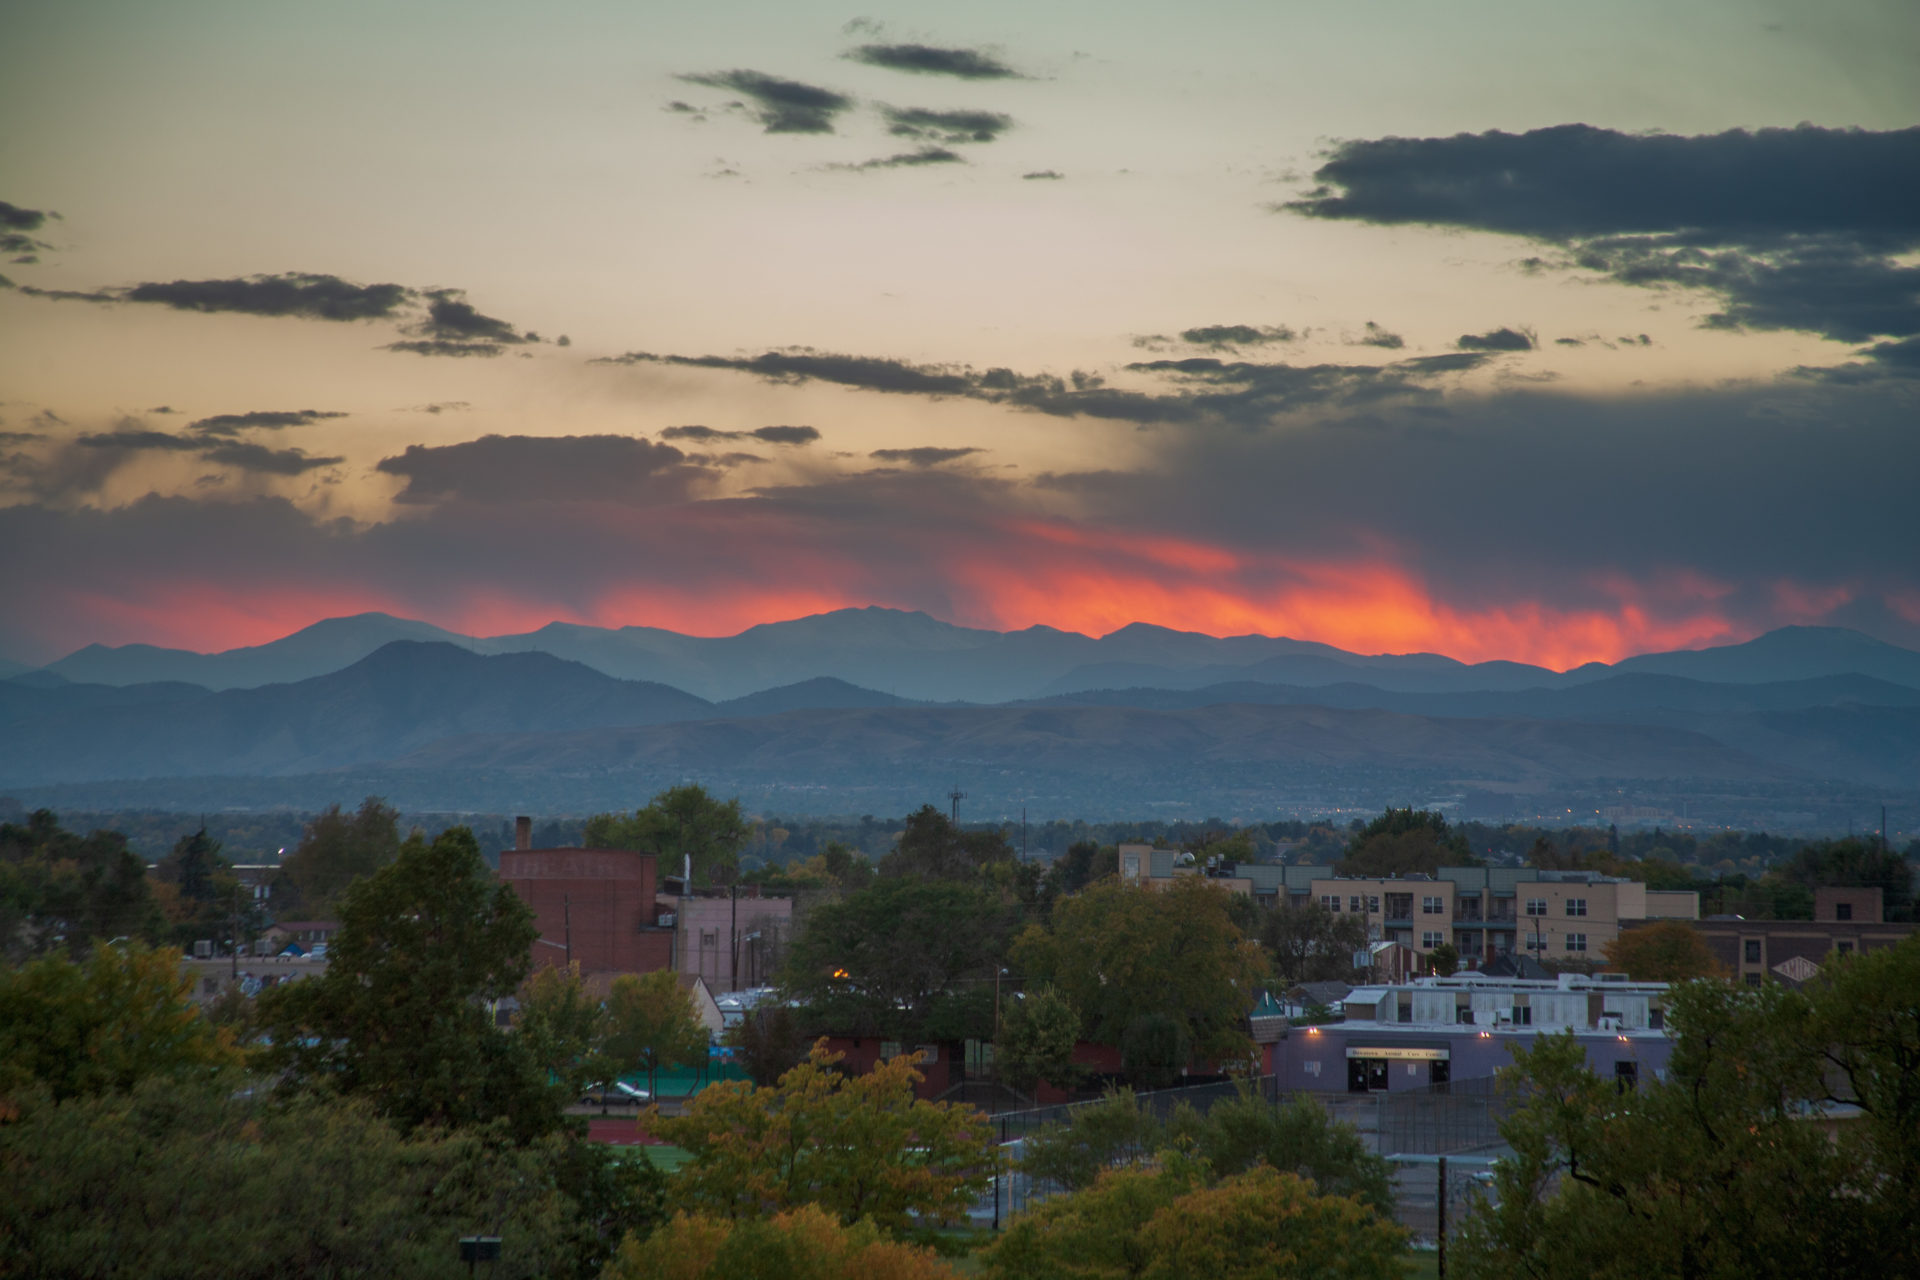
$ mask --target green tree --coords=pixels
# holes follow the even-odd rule
[[[1118,874],[1118,859],[1117,846],[1103,846],[1093,841],[1077,841],[1049,866],[1045,882],[1054,896],[1069,896],[1077,893],[1101,877]]]
[[[741,1220],[680,1214],[646,1239],[629,1239],[606,1272],[606,1280],[942,1280],[957,1274],[927,1249],[886,1238],[870,1221],[846,1225],[815,1206],[805,1205],[769,1218]]]
[[[883,877],[867,888],[814,909],[789,951],[780,986],[808,1009],[808,1023],[842,1034],[904,1040],[990,1039],[992,1035],[992,976],[1005,951],[1014,913],[985,885],[907,877]]]
[[[394,862],[348,888],[325,974],[271,989],[260,997],[262,1021],[273,1043],[267,1059],[295,1087],[324,1087],[367,1098],[406,1132],[421,1124],[466,1125],[506,1117],[522,1137],[558,1126],[565,1095],[548,1083],[524,1040],[497,1027],[488,1004],[515,991],[530,969],[530,951],[536,932],[531,911],[489,872],[470,829],[453,826],[429,844],[417,833],[406,841]]]
[[[1756,989],[1700,980],[1673,988],[1667,1023],[1675,1039],[1665,1078],[1625,1092],[1587,1068],[1585,1052],[1571,1034],[1539,1038],[1531,1049],[1516,1049],[1513,1081],[1525,1101],[1501,1126],[1515,1154],[1496,1167],[1497,1205],[1470,1218],[1458,1254],[1469,1276],[1572,1273],[1595,1276],[1786,1277],[1809,1275],[1904,1275],[1920,1273],[1920,1243],[1913,1238],[1912,1131],[1920,1116],[1915,1067],[1920,1063],[1920,937],[1857,970],[1837,960],[1831,981],[1817,979],[1801,992],[1772,982]],[[1867,1097],[1866,1123],[1844,1126],[1837,1141],[1814,1122],[1817,1107],[1837,1094]],[[1852,1079],[1838,1062],[1851,1062],[1861,1073]]]
[[[1130,1083],[1139,1088],[1158,1089],[1172,1085],[1188,1066],[1192,1056],[1192,1039],[1185,1020],[1163,1012],[1145,1012],[1136,1017],[1126,1026],[1120,1041],[1123,1068]]]
[[[576,1097],[593,1085],[604,1083],[618,1073],[603,1051],[610,1024],[606,1007],[587,990],[577,961],[563,967],[551,966],[538,969],[520,988],[513,1026],[537,1065],[545,1070],[567,1097]]]
[[[969,1106],[916,1100],[913,1087],[922,1079],[907,1054],[858,1076],[839,1070],[842,1057],[818,1044],[805,1062],[793,1068],[771,1090],[732,1080],[707,1086],[677,1118],[647,1112],[644,1121],[649,1131],[691,1153],[676,1176],[675,1198],[691,1210],[726,1218],[759,1218],[814,1204],[846,1225],[867,1219],[894,1235],[962,1221],[978,1194],[986,1189],[996,1153],[986,1118]]]
[[[674,971],[661,970],[641,975],[623,975],[613,980],[607,1012],[606,1055],[619,1072],[638,1070],[646,1072],[650,1094],[657,1092],[658,1072],[666,1066],[699,1066],[707,1060],[708,1033],[698,1020],[688,993],[680,987]]]
[[[1030,982],[1050,982],[1073,1004],[1092,1040],[1118,1046],[1137,1019],[1158,1013],[1181,1023],[1195,1052],[1215,1061],[1242,1060],[1251,1050],[1244,1023],[1256,989],[1269,972],[1259,945],[1244,939],[1229,914],[1226,891],[1198,877],[1182,877],[1164,891],[1126,885],[1116,880],[1101,881],[1055,908],[1051,929],[1032,924],[1021,934],[1012,951],[1013,960]]]
[[[356,812],[347,815],[337,803],[308,822],[297,848],[283,860],[282,869],[299,897],[299,909],[315,918],[327,918],[337,911],[352,883],[370,876],[392,862],[400,854],[399,812],[377,797],[367,797]]]
[[[1245,1088],[1237,1097],[1214,1104],[1203,1116],[1191,1110],[1177,1110],[1166,1126],[1166,1141],[1187,1137],[1216,1176],[1231,1176],[1263,1166],[1311,1180],[1323,1193],[1351,1197],[1390,1219],[1394,1210],[1392,1171],[1386,1160],[1370,1151],[1355,1126],[1337,1121],[1311,1095],[1299,1095],[1277,1106]]]
[[[736,1059],[753,1083],[764,1088],[775,1084],[780,1077],[807,1057],[809,1044],[789,1006],[784,1001],[763,1004],[746,1012],[739,1022],[727,1029],[723,1041],[735,1050]]]
[[[1458,950],[1449,942],[1442,942],[1431,950],[1428,955],[1428,963],[1432,972],[1440,976],[1451,976],[1459,969],[1460,957]]]
[[[1381,877],[1419,873],[1434,877],[1442,866],[1479,866],[1464,838],[1450,827],[1443,813],[1408,809],[1389,809],[1357,832],[1336,867],[1341,876]]]
[[[0,1103],[38,1087],[57,1100],[129,1090],[148,1077],[189,1078],[241,1062],[231,1036],[204,1018],[188,998],[192,980],[182,972],[178,951],[100,946],[84,965],[56,956],[44,957],[18,969],[0,969]]]
[[[1852,838],[1815,842],[1804,847],[1778,869],[1780,878],[1805,890],[1810,897],[1812,890],[1823,887],[1881,887],[1884,916],[1888,921],[1907,921],[1914,918],[1913,868],[1906,859],[1879,844],[1877,839]]]
[[[1352,1198],[1319,1193],[1314,1184],[1295,1175],[1261,1167],[1212,1186],[1189,1191],[1155,1214],[1140,1230],[1139,1245],[1147,1260],[1142,1280],[1183,1280],[1202,1276],[1214,1280],[1263,1280],[1280,1276],[1312,1276],[1343,1280],[1398,1280],[1404,1274],[1401,1261],[1405,1232]]]
[[[1284,902],[1264,913],[1258,937],[1271,960],[1275,979],[1286,989],[1308,982],[1352,980],[1355,970],[1352,956],[1370,945],[1365,916],[1333,913],[1316,902],[1297,906]]]
[[[608,812],[589,818],[582,839],[588,848],[635,849],[659,855],[663,871],[669,874],[678,872],[684,858],[690,859],[695,880],[708,883],[732,883],[739,875],[739,852],[751,832],[737,798],[722,802],[710,795],[703,786],[695,784],[674,787],[655,795],[649,803],[629,817]]]
[[[1354,1198],[1321,1194],[1308,1180],[1264,1167],[1214,1182],[1205,1161],[1169,1150],[1155,1167],[1110,1170],[1086,1189],[1046,1200],[1020,1216],[982,1253],[983,1273],[995,1280],[1076,1280],[1187,1280],[1191,1277],[1260,1278],[1308,1276],[1333,1280],[1398,1280],[1406,1234]]]
[[[1065,1124],[1050,1125],[1025,1140],[1020,1168],[1034,1179],[1068,1191],[1088,1188],[1108,1169],[1145,1161],[1167,1143],[1165,1129],[1151,1113],[1141,1109],[1131,1088],[1109,1089],[1098,1102],[1073,1107]]]
[[[1030,1092],[1041,1079],[1060,1087],[1072,1087],[1079,1074],[1072,1057],[1080,1035],[1080,1018],[1071,1005],[1057,990],[1044,984],[1005,1004],[995,1051],[995,1062],[1000,1078],[1017,1089]]]
[[[202,904],[214,902],[222,897],[217,879],[231,866],[220,854],[220,844],[209,837],[204,823],[198,830],[179,839],[168,855],[157,864],[156,873],[159,878],[174,884],[181,898],[188,901]]]
[[[946,813],[926,804],[906,818],[904,828],[893,850],[881,860],[878,870],[882,876],[918,876],[927,878],[969,881],[978,877],[985,869],[997,863],[1014,863],[1017,854],[999,831],[966,831],[954,825]]]
[[[1727,970],[1697,930],[1681,920],[1666,920],[1653,922],[1623,931],[1605,946],[1606,963],[1610,968],[1624,972],[1635,982],[1678,982],[1699,978],[1727,976]]]
[[[53,1104],[46,1095],[26,1098],[12,1122],[0,1124],[0,1164],[9,1192],[0,1198],[0,1274],[50,1280],[137,1280],[165,1276],[275,1280],[289,1276],[466,1276],[453,1245],[458,1236],[485,1231],[503,1236],[503,1258],[489,1270],[497,1280],[594,1276],[620,1234],[647,1230],[659,1213],[657,1195],[626,1194],[618,1210],[583,1199],[577,1169],[600,1158],[558,1137],[520,1148],[483,1131],[426,1127],[404,1137],[365,1100],[271,1097],[255,1082],[230,1074],[147,1079],[131,1090]],[[633,1178],[657,1184],[641,1164]]]
[[[132,853],[120,832],[97,830],[83,837],[63,829],[52,810],[35,811],[24,824],[0,823],[0,949],[13,958],[63,951],[74,957],[84,957],[96,941],[130,938],[151,942],[159,940],[165,931],[165,920],[151,890],[144,861]]]

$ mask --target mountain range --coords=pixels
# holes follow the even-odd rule
[[[1098,639],[1055,631],[977,632],[895,610],[847,610],[712,641],[643,629],[554,628],[480,641],[383,615],[331,620],[268,645],[208,655],[138,646],[86,648],[47,668],[0,680],[0,791],[142,781],[139,794],[220,803],[261,793],[234,780],[284,779],[313,791],[408,789],[416,807],[468,808],[504,791],[562,812],[690,778],[824,812],[883,811],[973,779],[1066,816],[1210,797],[1265,807],[1280,797],[1407,795],[1412,787],[1522,791],[1575,785],[1617,791],[1627,782],[1763,793],[1870,787],[1920,799],[1920,655],[1844,630],[1789,627],[1738,646],[1637,657],[1562,673],[1511,663],[1464,664],[1432,655],[1353,655],[1322,645],[1260,637],[1215,638],[1137,626]],[[925,698],[953,690],[1017,689],[1010,697]],[[624,668],[679,673],[685,684],[609,673]],[[596,656],[597,662],[554,653],[532,641]],[[410,633],[357,652],[392,629]]]
[[[1469,664],[1435,654],[1364,655],[1313,642],[1253,635],[1222,638],[1136,623],[1099,637],[1041,627],[1005,632],[960,627],[917,613],[870,606],[757,626],[733,636],[709,638],[644,627],[601,628],[556,622],[524,634],[474,638],[379,612],[329,619],[267,644],[210,654],[142,645],[89,645],[45,667],[45,673],[73,682],[118,685],[179,681],[219,690],[301,681],[342,669],[396,640],[445,642],[482,654],[539,652],[574,661],[617,679],[659,682],[715,702],[825,676],[913,700],[990,703],[1098,689],[1137,688],[1195,689],[1236,681],[1315,687],[1354,682],[1394,692],[1443,693],[1566,688],[1620,674],[1669,675],[1710,682],[1763,683],[1853,674],[1920,688],[1920,654],[1840,628],[1787,627],[1742,644],[1635,656],[1614,664],[1590,663],[1566,672],[1504,660]]]

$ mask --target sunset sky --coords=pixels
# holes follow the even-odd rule
[[[812,3],[279,3],[268,0],[27,0],[7,8],[0,87],[0,658],[42,663],[91,641],[216,649],[263,642],[325,617],[377,609],[480,635],[531,630],[553,619],[717,634],[846,605],[894,605],[972,626],[1105,632],[1130,622],[1555,665],[1744,639],[1785,623],[1835,623],[1920,648],[1920,7],[1909,1],[1617,3],[974,3],[845,10]]]

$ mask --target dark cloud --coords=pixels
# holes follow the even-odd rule
[[[820,431],[810,426],[765,426],[750,430],[725,430],[694,424],[667,427],[660,432],[661,439],[680,439],[705,443],[723,440],[757,439],[764,442],[785,445],[805,445],[820,439]]]
[[[450,412],[466,411],[472,407],[469,401],[448,401],[446,402],[434,402],[416,406],[410,411],[421,412],[434,415]]]
[[[1387,330],[1370,320],[1365,323],[1365,332],[1356,345],[1361,345],[1393,350],[1403,349],[1405,344],[1402,336]]]
[[[684,81],[739,93],[755,102],[754,113],[767,133],[833,133],[835,116],[854,106],[855,99],[828,89],[775,77],[751,70],[738,69],[726,72],[681,76]]]
[[[815,427],[804,425],[770,425],[754,429],[750,435],[770,443],[795,446],[803,446],[821,439],[821,434]]]
[[[984,451],[976,447],[928,447],[887,448],[871,451],[869,457],[876,460],[922,468],[933,467]]]
[[[82,434],[74,441],[80,448],[102,452],[113,465],[138,452],[186,452],[237,469],[288,477],[343,462],[345,458],[312,456],[297,448],[276,450],[265,446],[208,436],[185,436],[131,427],[111,432]],[[87,478],[94,485],[105,473],[93,472]]]
[[[1301,335],[1286,326],[1214,325],[1187,329],[1180,332],[1179,337],[1181,341],[1190,345],[1218,349],[1292,342]]]
[[[502,354],[505,348],[498,343],[486,342],[467,342],[436,339],[411,339],[385,344],[383,349],[433,357],[494,357]]]
[[[204,450],[201,456],[208,460],[241,469],[270,474],[292,476],[316,469],[340,464],[346,460],[340,456],[309,456],[300,448],[276,449],[248,442],[225,441]]]
[[[12,444],[25,443],[45,439],[44,433],[4,430],[0,430],[0,444]]]
[[[977,110],[956,110],[946,111],[917,108],[903,109],[888,107],[882,109],[892,134],[946,144],[987,143],[994,141],[1014,124],[1011,117],[1003,114]]]
[[[1062,180],[1064,175],[1054,170],[1031,171],[1022,175],[1022,180]]]
[[[1441,375],[1470,370],[1491,357],[1477,352],[1403,360],[1386,365],[1291,365],[1199,358],[1134,362],[1126,370],[1173,384],[1173,391],[1142,392],[1108,386],[1100,376],[1078,371],[1066,377],[1021,374],[1006,368],[979,370],[959,365],[922,365],[900,360],[854,356],[797,348],[740,357],[666,355],[642,352],[596,359],[593,363],[637,365],[652,363],[743,372],[781,383],[822,382],[881,393],[974,399],[1061,417],[1084,416],[1144,425],[1222,422],[1253,427],[1270,421],[1278,414],[1317,407],[1436,395],[1427,382]]]
[[[439,497],[481,488],[482,500],[421,505],[404,519],[364,525],[307,514],[287,502],[150,499],[124,507],[22,503],[0,508],[0,546],[33,548],[33,555],[0,556],[0,598],[35,601],[33,610],[0,611],[0,646],[18,652],[151,637],[112,629],[119,610],[177,600],[189,586],[215,601],[310,593],[309,612],[288,625],[395,601],[446,626],[511,605],[530,619],[676,617],[679,629],[723,632],[779,615],[800,582],[819,600],[889,604],[983,624],[1074,623],[1079,596],[1040,618],[1014,599],[1096,586],[1106,600],[1158,609],[1169,624],[1187,599],[1245,601],[1243,618],[1293,617],[1306,632],[1379,602],[1390,645],[1495,649],[1539,642],[1566,618],[1570,644],[1668,644],[1673,620],[1702,619],[1736,636],[1793,621],[1859,626],[1905,644],[1920,643],[1920,509],[1909,493],[1920,462],[1910,391],[1885,380],[1854,385],[1790,379],[1780,383],[1603,398],[1538,387],[1452,396],[1442,431],[1422,405],[1373,404],[1306,429],[1277,432],[1160,432],[1138,438],[1137,466],[1051,477],[1040,492],[997,469],[893,467],[670,506],[564,500],[598,493],[605,459],[510,456],[471,466],[428,455]],[[1607,520],[1568,519],[1568,487],[1606,495]],[[1164,559],[1166,547],[1222,550],[1215,557]],[[677,464],[630,469],[640,489]],[[1298,590],[1302,604],[1259,611]]]
[[[1525,236],[1561,246],[1557,257],[1528,259],[1530,267],[1594,271],[1635,287],[1688,287],[1718,295],[1723,305],[1706,323],[1724,329],[1799,329],[1850,342],[1920,335],[1920,268],[1903,258],[1920,246],[1920,128],[1881,132],[1803,126],[1698,136],[1634,135],[1577,124],[1513,134],[1496,131],[1447,138],[1362,140],[1338,144],[1315,175],[1322,186],[1286,207],[1304,215],[1388,224],[1425,223]]]
[[[332,275],[289,273],[241,278],[140,284],[117,293],[116,297],[133,302],[155,303],[182,310],[296,317],[335,321],[352,321],[393,317],[411,298],[410,291],[398,284],[387,283],[359,286]]]
[[[846,53],[848,59],[874,66],[910,73],[944,75],[973,80],[1023,78],[1017,71],[989,53],[977,49],[937,47],[914,43],[901,44],[868,44]]]
[[[646,505],[684,501],[715,478],[711,465],[672,446],[620,435],[549,437],[488,435],[479,439],[446,446],[415,445],[376,464],[379,471],[402,477],[408,482],[395,500],[404,503],[431,503],[454,500],[488,504],[591,501]]]
[[[323,420],[348,416],[344,412],[304,409],[291,411],[255,411],[246,413],[217,415],[197,420],[189,424],[189,429],[207,435],[231,436],[248,429],[264,429],[275,430],[307,425]]]
[[[1556,345],[1572,347],[1581,347],[1585,345],[1585,340],[1574,337],[1562,337],[1555,339]]]
[[[1513,352],[1534,350],[1536,344],[1534,336],[1530,332],[1505,327],[1483,334],[1463,334],[1456,341],[1457,348],[1468,351]]]
[[[463,291],[443,289],[427,292],[428,314],[416,331],[426,338],[467,343],[477,342],[511,344],[538,340],[532,334],[521,335],[507,322],[481,313],[465,300]]]
[[[21,255],[13,261],[25,263],[36,262],[35,251],[52,249],[51,245],[29,234],[40,230],[49,218],[59,216],[43,211],[23,208],[0,200],[0,252]]]
[[[912,152],[877,158],[855,164],[835,164],[827,167],[843,170],[862,171],[956,163],[965,163],[963,156],[945,148],[929,146]]]
[[[158,415],[171,415],[180,412],[169,405],[161,405],[149,409],[145,412]]]

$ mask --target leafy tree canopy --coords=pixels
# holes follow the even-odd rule
[[[461,1234],[501,1234],[503,1257],[489,1271],[498,1280],[594,1276],[623,1234],[648,1230],[661,1214],[662,1179],[645,1161],[616,1165],[604,1151],[556,1137],[518,1148],[485,1131],[426,1128],[404,1137],[365,1100],[341,1101],[309,1095],[276,1100],[244,1078],[229,1073],[188,1079],[150,1077],[131,1090],[53,1104],[45,1095],[29,1100],[13,1123],[0,1124],[0,1168],[7,1170],[8,1194],[0,1199],[1,1273],[57,1280],[208,1276],[271,1280],[292,1275],[465,1277],[453,1244]]]
[[[709,794],[702,785],[677,786],[655,795],[649,803],[629,817],[608,812],[588,819],[582,841],[589,848],[634,849],[659,855],[663,873],[678,873],[684,859],[690,859],[695,880],[712,884],[732,883],[739,874],[739,853],[751,830],[737,798],[722,802]]]
[[[1442,813],[1409,808],[1388,810],[1362,828],[1350,842],[1336,869],[1343,876],[1385,877],[1416,872],[1432,876],[1443,866],[1480,866],[1463,836],[1452,830]]]
[[[36,810],[24,824],[0,823],[0,949],[13,958],[63,951],[79,958],[96,942],[124,938],[157,941],[166,923],[151,891],[144,862],[129,850],[125,836],[113,831],[95,831],[84,837],[63,829],[52,810]]]
[[[817,1044],[806,1061],[790,1070],[769,1090],[733,1080],[707,1086],[677,1118],[648,1112],[644,1121],[650,1131],[692,1153],[676,1176],[675,1199],[696,1212],[732,1219],[767,1217],[811,1203],[847,1226],[866,1218],[893,1235],[962,1221],[975,1197],[985,1189],[996,1152],[987,1120],[971,1107],[916,1100],[913,1087],[921,1078],[908,1054],[878,1065],[871,1073],[849,1075],[838,1068],[842,1057]]]
[[[367,1097],[406,1131],[427,1122],[462,1126],[507,1116],[522,1136],[557,1126],[563,1095],[548,1084],[526,1042],[496,1027],[487,1003],[514,992],[529,971],[535,930],[531,911],[489,872],[470,829],[453,826],[429,844],[417,833],[404,843],[397,860],[348,888],[325,974],[271,989],[260,997],[262,1022],[273,1040],[268,1062],[286,1071],[289,1083]]]
[[[761,1220],[741,1220],[681,1213],[646,1239],[629,1239],[605,1272],[606,1280],[937,1280],[958,1275],[928,1249],[885,1238],[870,1221],[846,1225],[812,1204]]]
[[[775,1084],[780,1077],[807,1057],[809,1046],[790,1007],[783,1001],[763,1004],[746,1012],[739,1022],[727,1029],[724,1041],[735,1049],[735,1060],[745,1069],[753,1083],[764,1088]]]
[[[992,973],[1004,954],[1015,916],[987,885],[907,877],[882,877],[869,887],[813,909],[789,952],[780,985],[807,1009],[811,1024],[836,1033],[906,1040],[992,1038]]]
[[[1017,854],[999,830],[967,831],[954,825],[947,815],[929,804],[906,817],[905,826],[893,850],[882,859],[878,867],[881,876],[918,876],[928,878],[970,881],[994,864],[1015,862]]]
[[[707,1031],[697,1019],[688,993],[681,988],[673,971],[661,970],[641,975],[622,975],[614,980],[607,1008],[607,1033],[604,1050],[613,1065],[622,1073],[638,1069],[647,1073],[650,1093],[657,1092],[658,1073],[664,1066],[698,1066],[706,1062],[709,1043]]]
[[[1501,1126],[1516,1155],[1496,1168],[1498,1205],[1471,1218],[1458,1255],[1468,1276],[1552,1275],[1760,1277],[1920,1274],[1920,1157],[1912,1138],[1920,1128],[1920,941],[1919,935],[1892,949],[1829,961],[1825,973],[1798,991],[1771,982],[1757,989],[1701,980],[1675,987],[1667,1023],[1675,1039],[1666,1078],[1624,1093],[1586,1067],[1585,1053],[1570,1034],[1539,1038],[1532,1049],[1516,1050],[1513,1078],[1526,1100]],[[1859,1106],[1862,1117],[1830,1134],[1814,1118],[1832,1102]]]
[[[593,1085],[604,1083],[618,1074],[618,1065],[604,1053],[610,1023],[606,1007],[587,990],[577,961],[567,965],[540,967],[522,986],[518,994],[519,1009],[514,1018],[514,1029],[537,1065],[545,1069],[568,1097],[576,1097]]]
[[[1352,980],[1354,973],[1353,955],[1370,944],[1364,915],[1332,913],[1316,901],[1297,906],[1284,902],[1263,913],[1258,936],[1271,961],[1275,978],[1283,987],[1290,988],[1308,982]]]
[[[1080,1036],[1080,1019],[1069,1001],[1051,986],[1042,985],[1006,1002],[996,1043],[995,1064],[1001,1079],[1015,1088],[1030,1092],[1041,1079],[1058,1087],[1072,1087],[1079,1074],[1072,1057]]]
[[[367,797],[356,812],[345,814],[337,803],[308,822],[298,846],[283,860],[282,869],[298,895],[299,909],[314,918],[329,918],[337,911],[351,883],[374,874],[397,858],[401,846],[398,811],[377,797]]]
[[[1872,840],[1850,838],[1813,843],[1801,849],[1778,870],[1781,877],[1810,891],[1822,887],[1881,887],[1885,918],[1891,921],[1906,921],[1914,919],[1913,867],[1906,859]]]
[[[182,972],[178,951],[99,946],[89,961],[80,965],[57,956],[45,957],[18,969],[0,969],[0,1104],[38,1086],[58,1100],[127,1091],[148,1077],[189,1078],[239,1063],[241,1056],[229,1035],[202,1017],[189,998],[191,979]]]
[[[1031,924],[1018,938],[1011,957],[1029,982],[1050,982],[1073,1004],[1092,1040],[1117,1046],[1137,1019],[1159,1013],[1182,1024],[1195,1051],[1215,1060],[1239,1059],[1250,1050],[1244,1023],[1256,989],[1269,970],[1258,945],[1245,939],[1231,917],[1226,891],[1198,877],[1180,877],[1163,891],[1103,880],[1055,908],[1051,929]]]
[[[1625,972],[1635,982],[1678,982],[1707,977],[1724,977],[1728,973],[1699,932],[1682,921],[1665,919],[1623,931],[1604,948],[1608,968]]]
[[[1232,1280],[1288,1276],[1324,1277],[1328,1280],[1398,1280],[1406,1233],[1354,1198],[1320,1194],[1310,1181],[1265,1166],[1214,1182],[1204,1160],[1169,1151],[1156,1167],[1107,1171],[1088,1189],[1047,1200],[1021,1216],[983,1253],[984,1274],[997,1280],[1130,1280],[1134,1277],[1170,1280],[1212,1276]]]

